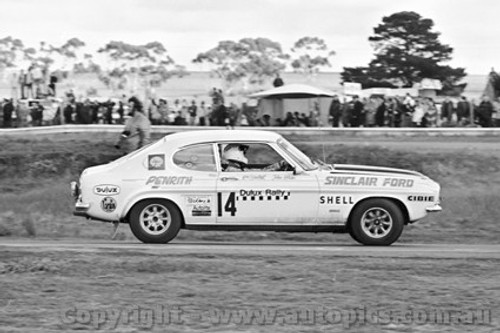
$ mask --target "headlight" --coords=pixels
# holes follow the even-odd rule
[[[80,195],[80,188],[77,182],[75,181],[74,181],[70,183],[71,194],[73,198],[74,197],[75,200],[79,200],[78,199]]]

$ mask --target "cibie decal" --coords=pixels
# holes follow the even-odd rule
[[[192,216],[198,216],[196,217],[205,216],[212,216],[212,196],[187,196],[186,199],[186,204],[188,208],[191,212]]]
[[[104,212],[112,212],[116,210],[117,205],[115,199],[111,197],[105,197],[101,202],[101,207]]]
[[[93,188],[93,190],[94,194],[99,195],[105,196],[109,196],[118,195],[120,192],[120,187],[115,185],[98,185]]]
[[[163,154],[155,154],[151,155],[148,155],[148,170],[165,170],[165,155]]]
[[[410,201],[427,202],[433,202],[434,200],[434,196],[408,196],[408,200]]]

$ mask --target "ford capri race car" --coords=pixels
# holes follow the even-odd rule
[[[102,221],[128,223],[134,235],[144,243],[166,243],[175,238],[180,229],[215,230],[255,230],[301,232],[348,232],[356,242],[367,245],[390,245],[399,238],[405,225],[423,218],[430,212],[440,211],[440,185],[420,173],[399,169],[353,165],[327,164],[313,161],[284,138],[274,132],[251,130],[205,130],[171,134],[156,142],[105,165],[91,167],[84,170],[78,183],[72,182],[72,191],[76,200],[74,215]]]

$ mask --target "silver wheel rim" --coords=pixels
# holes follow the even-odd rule
[[[389,212],[381,207],[375,207],[371,208],[364,213],[361,219],[361,225],[363,232],[372,238],[380,238],[384,237],[388,235],[392,228],[393,222],[392,218]]]
[[[142,211],[140,215],[140,225],[143,230],[147,233],[151,235],[158,235],[163,233],[167,230],[170,225],[171,221],[171,216],[169,210],[165,206],[158,204],[152,204],[145,207]]]

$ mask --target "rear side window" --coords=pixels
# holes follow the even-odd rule
[[[174,164],[181,168],[189,170],[200,171],[216,171],[215,157],[214,157],[212,145],[210,144],[205,144],[203,145],[199,145],[187,147],[182,149],[178,151],[174,154],[173,159]]]

